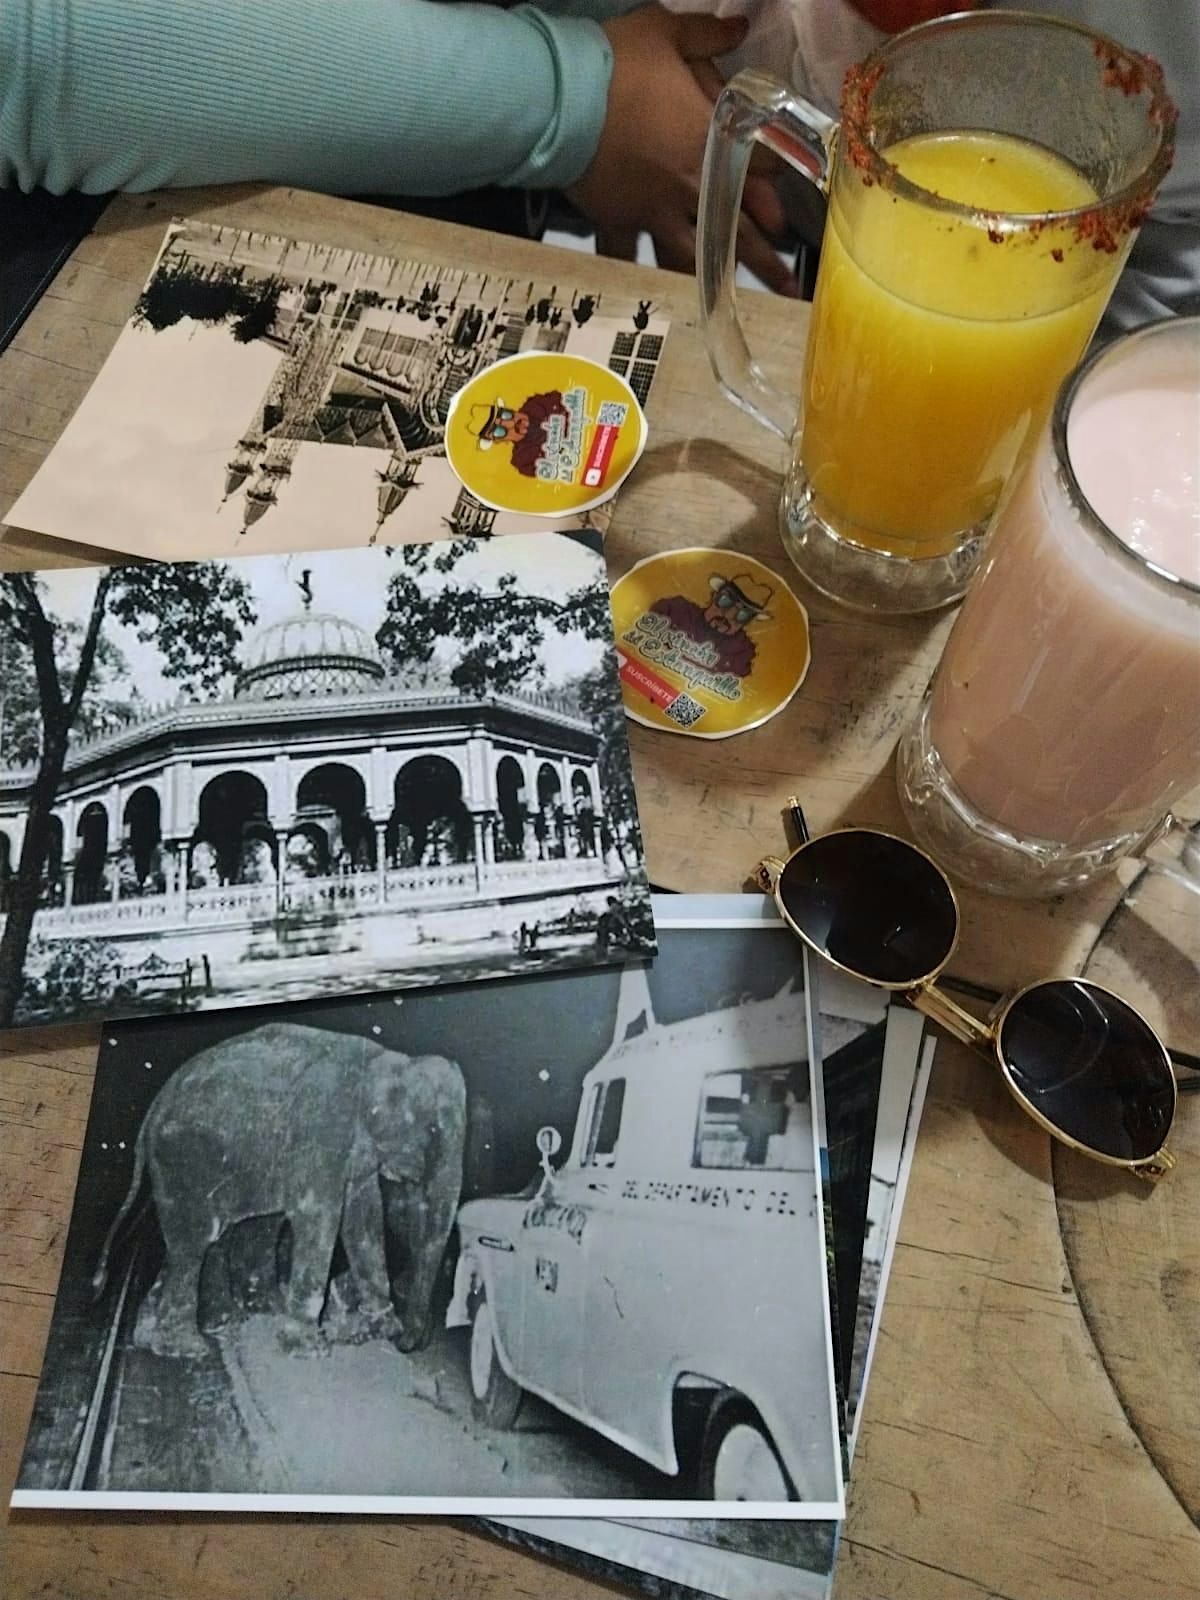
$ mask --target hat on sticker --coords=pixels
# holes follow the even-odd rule
[[[498,440],[503,440],[507,433],[506,423],[512,420],[514,413],[499,399],[490,405],[476,403],[471,405],[466,429],[476,437],[478,450],[488,450]]]
[[[736,609],[747,614],[740,617],[743,622],[751,620],[771,621],[771,614],[766,608],[775,592],[771,585],[760,582],[748,573],[738,573],[729,579],[717,573],[712,573],[709,578],[709,586],[714,596],[714,603],[723,609]]]

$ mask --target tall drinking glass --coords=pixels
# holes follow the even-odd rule
[[[1154,323],[1103,348],[1065,382],[1044,435],[996,519],[984,567],[958,615],[918,719],[900,744],[897,773],[903,805],[917,838],[947,869],[988,889],[1040,894],[1081,884],[1157,836],[1171,808],[1200,784],[1200,316]],[[1194,847],[1182,863],[1200,889]]]
[[[1091,338],[1135,234],[1172,159],[1174,112],[1157,65],[1084,28],[1050,17],[990,10],[921,24],[889,41],[847,76],[840,124],[761,73],[741,73],[721,93],[710,129],[700,206],[698,268],[702,314],[713,367],[726,395],[792,444],[780,509],[782,540],[798,568],[824,593],[858,608],[897,612],[929,610],[961,598],[982,555],[983,536],[1003,485],[1047,417],[1057,388]],[[828,195],[828,207],[800,398],[773,388],[751,358],[737,316],[733,288],[735,222],[754,142],[768,146]]]

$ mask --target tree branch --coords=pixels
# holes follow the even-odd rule
[[[33,575],[28,573],[15,573],[10,575],[14,590],[17,595],[32,654],[46,732],[61,722],[64,712],[61,688],[58,677],[54,627],[43,609]]]
[[[114,568],[106,570],[98,583],[69,698],[66,705],[66,723],[68,728],[72,725],[79,710],[92,673],[109,591],[114,577]]]

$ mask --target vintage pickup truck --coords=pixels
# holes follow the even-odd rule
[[[585,1077],[569,1155],[556,1171],[549,1160],[562,1145],[557,1129],[541,1129],[542,1180],[521,1195],[472,1200],[459,1209],[460,1251],[447,1327],[470,1326],[470,1380],[476,1417],[496,1427],[512,1426],[527,1390],[684,1484],[695,1497],[717,1502],[837,1501],[836,1431],[826,1332],[825,1261],[819,1219],[803,994],[787,993],[644,1031],[617,1040]]]

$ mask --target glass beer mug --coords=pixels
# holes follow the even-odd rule
[[[741,72],[721,92],[708,137],[699,214],[698,263],[701,310],[712,367],[725,394],[792,445],[780,510],[782,541],[795,564],[816,588],[847,605],[880,612],[920,612],[960,599],[981,557],[988,524],[1004,483],[1040,433],[1060,384],[1091,338],[1139,226],[1171,162],[1175,113],[1157,64],[1071,22],[1016,12],[959,13],[892,37],[846,77],[839,124],[781,84],[757,72]],[[750,356],[733,299],[735,230],[746,172],[756,141],[780,156],[825,194],[828,207],[799,399],[772,387]]]

